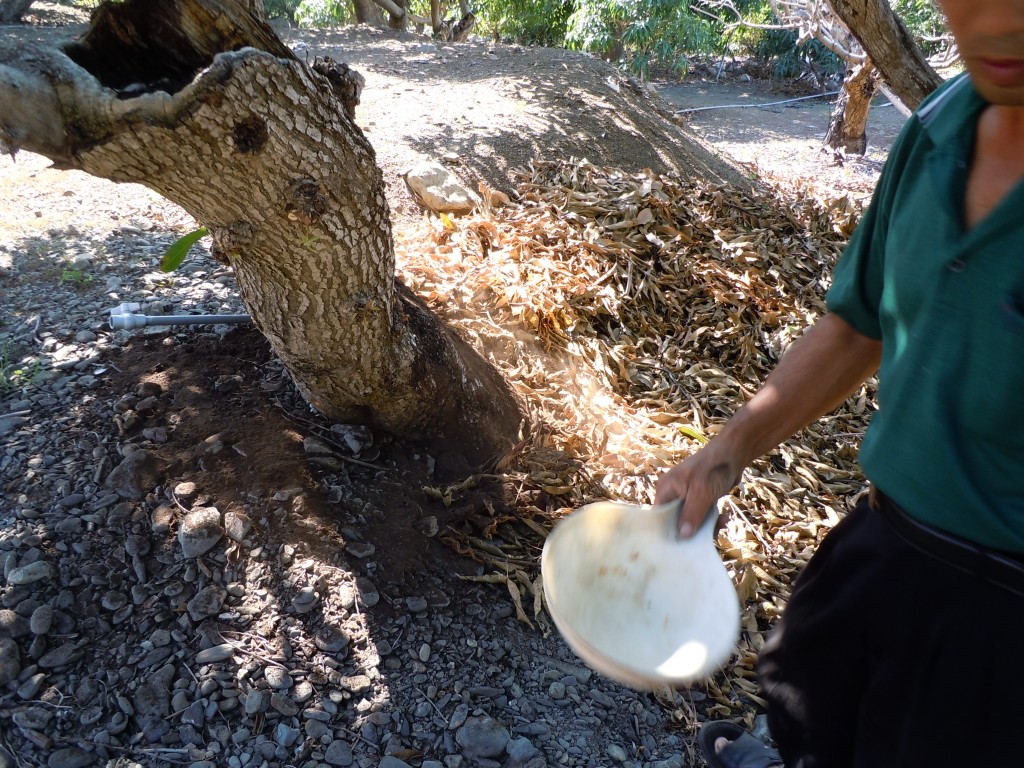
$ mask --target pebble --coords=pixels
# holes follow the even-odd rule
[[[470,759],[489,758],[494,758],[503,754],[510,739],[509,731],[498,721],[487,715],[469,717],[461,728],[456,732],[456,741],[463,749],[463,754]]]
[[[282,722],[277,725],[274,732],[274,741],[281,746],[286,748],[290,747],[294,744],[301,734],[299,730],[288,725]]]
[[[324,761],[330,765],[345,768],[352,765],[354,761],[353,752],[351,746],[346,742],[337,738],[329,744],[324,755]]]
[[[17,644],[13,639],[0,637],[0,688],[19,676],[21,671],[20,652]]]
[[[222,643],[199,651],[195,656],[196,663],[201,664],[205,664],[214,663],[227,660],[233,657],[235,650],[233,645],[226,643]]]
[[[223,605],[226,598],[226,593],[222,588],[216,585],[210,585],[198,591],[194,597],[187,604],[187,610],[190,618],[195,622],[199,622],[218,613]]]
[[[52,565],[45,561],[40,560],[20,567],[15,568],[8,574],[7,579],[8,584],[15,586],[32,584],[44,580],[52,579],[53,573]]]
[[[81,652],[77,648],[74,642],[67,642],[43,655],[38,661],[39,666],[45,668],[58,668],[63,667],[76,660],[81,656]]]
[[[47,761],[48,768],[83,768],[94,765],[97,761],[99,757],[95,752],[89,752],[77,747],[68,747],[54,751],[49,757]]]
[[[221,514],[215,507],[197,507],[188,512],[183,520],[179,529],[178,538],[185,558],[196,558],[212,549],[222,537],[224,530],[221,524]]]
[[[264,669],[264,677],[269,685],[273,688],[278,689],[288,689],[293,685],[293,681],[286,668],[275,666],[270,666]]]

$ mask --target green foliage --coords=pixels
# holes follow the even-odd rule
[[[96,282],[96,277],[77,267],[69,265],[62,270],[59,279],[61,283],[67,284],[79,290],[89,287]]]
[[[944,45],[936,39],[943,36],[947,31],[945,20],[934,0],[892,0],[892,7],[896,14],[907,27],[924,53],[930,55],[939,51]]]
[[[797,45],[797,32],[793,30],[764,30],[751,48],[751,55],[773,65],[773,75],[779,79],[789,79],[799,77],[809,68],[824,74],[835,74],[842,71],[844,65],[837,55],[816,40],[812,40]]]
[[[42,374],[42,365],[38,359],[24,358],[20,360],[15,359],[18,353],[12,343],[5,340],[0,347],[0,395],[7,396],[17,391],[25,389],[36,381]]]
[[[566,42],[569,46],[597,53],[612,61],[617,61],[637,76],[648,77],[652,65],[656,64],[684,72],[688,63],[687,54],[719,54],[725,50],[724,28],[722,24],[692,11],[689,0],[577,0],[576,9],[569,20]]]
[[[180,238],[171,245],[161,260],[160,265],[161,271],[167,273],[174,271],[182,264],[192,246],[202,237],[206,235],[209,230],[204,226]]]
[[[524,44],[533,44],[557,47],[564,45],[569,17],[575,6],[574,0],[483,0],[474,4],[474,12],[478,17],[481,31],[489,33]]]
[[[293,14],[290,18],[301,27],[321,27],[342,25],[351,21],[353,8],[350,0],[300,0],[296,5]],[[283,3],[288,4],[294,0],[279,0]]]

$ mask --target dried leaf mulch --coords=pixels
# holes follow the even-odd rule
[[[482,210],[472,216],[431,218],[425,233],[399,244],[400,271],[406,282],[503,371],[529,406],[535,427],[532,443],[501,476],[518,484],[517,522],[527,524],[533,536],[520,536],[507,520],[495,519],[486,539],[449,541],[494,567],[488,580],[506,583],[521,620],[551,630],[544,617],[537,565],[538,544],[556,519],[581,505],[602,498],[648,503],[658,474],[694,451],[752,394],[794,338],[823,313],[830,272],[859,216],[859,207],[845,198],[826,204],[813,199],[760,198],[738,190],[648,173],[632,174],[577,161],[535,161],[522,178],[516,202],[484,186]],[[683,726],[692,720],[695,697],[706,716],[753,718],[758,699],[753,666],[765,635],[788,598],[791,583],[827,531],[838,522],[865,485],[854,458],[874,402],[872,381],[841,407],[753,465],[725,505],[732,511],[716,540],[744,604],[742,639],[736,656],[722,673],[707,681],[701,696],[669,697]]]

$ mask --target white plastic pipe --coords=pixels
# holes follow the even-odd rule
[[[127,313],[116,313],[112,311],[110,317],[111,328],[115,330],[132,330],[148,326],[185,325],[243,324],[251,321],[251,316],[246,314],[234,315],[181,315],[149,316],[141,314]],[[139,308],[136,303],[135,308]]]

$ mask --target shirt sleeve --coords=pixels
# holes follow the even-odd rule
[[[855,330],[873,339],[882,339],[882,331],[879,310],[882,298],[885,252],[893,201],[906,157],[921,134],[919,122],[913,116],[908,121],[892,148],[870,203],[834,270],[832,285],[825,298],[828,309],[848,322]]]

